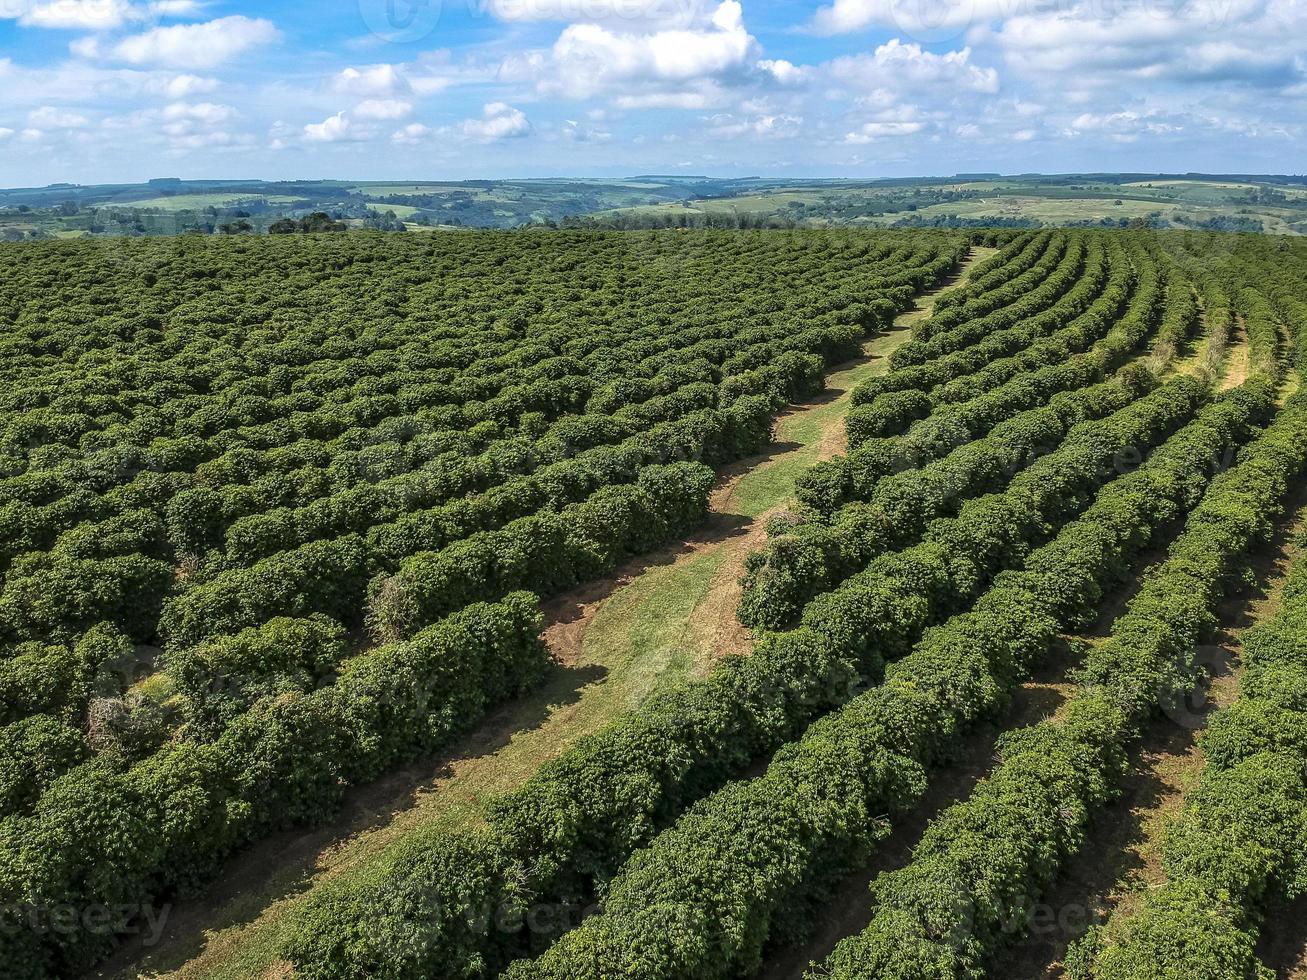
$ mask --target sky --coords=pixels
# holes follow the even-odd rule
[[[0,0],[0,186],[132,182],[155,177],[301,179],[438,179],[665,174],[880,177],[985,172],[1168,171],[1296,173],[1307,169],[1307,0],[634,0],[320,0],[311,4],[240,0]]]

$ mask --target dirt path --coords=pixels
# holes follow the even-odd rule
[[[894,321],[896,326],[909,327],[914,323],[929,316],[934,306],[935,299],[940,295],[953,289],[969,278],[976,265],[998,253],[998,248],[974,246],[963,263],[933,289],[920,294],[916,299],[913,308],[900,314]]]
[[[1131,767],[1122,784],[1122,794],[1098,815],[1083,846],[1041,904],[1040,928],[1021,938],[994,963],[989,975],[1007,980],[1049,980],[1064,976],[1062,960],[1070,943],[1084,934],[1090,924],[1105,921],[1115,909],[1131,910],[1145,891],[1164,881],[1160,849],[1167,826],[1182,810],[1185,797],[1198,779],[1205,761],[1195,739],[1212,712],[1231,703],[1238,694],[1239,638],[1249,626],[1275,613],[1288,568],[1297,553],[1294,539],[1307,525],[1307,491],[1300,491],[1292,502],[1291,518],[1283,521],[1275,540],[1253,560],[1256,585],[1230,598],[1219,611],[1222,630],[1211,645],[1200,650],[1200,657],[1212,672],[1212,680],[1183,716],[1162,718],[1149,725],[1131,757]]]
[[[1196,375],[1207,365],[1208,352],[1212,342],[1211,329],[1207,312],[1202,302],[1202,298],[1199,294],[1196,298],[1199,310],[1196,333],[1186,338],[1186,342],[1165,367],[1164,376],[1183,375]]]
[[[751,637],[734,619],[744,558],[764,542],[766,519],[792,501],[795,479],[814,463],[843,450],[843,421],[852,387],[888,368],[888,355],[910,337],[898,322],[895,329],[868,342],[862,358],[831,373],[821,398],[786,411],[777,421],[776,440],[765,455],[739,462],[723,471],[706,525],[687,541],[631,562],[607,579],[546,603],[546,639],[559,663],[539,691],[498,711],[444,757],[408,768],[349,794],[342,817],[329,827],[282,835],[254,846],[235,858],[202,899],[174,906],[161,942],[149,950],[131,946],[92,976],[123,978],[154,976],[207,980],[286,976],[288,967],[276,957],[280,942],[305,894],[324,881],[342,874],[365,874],[394,842],[420,829],[474,826],[487,799],[516,787],[549,758],[657,692],[703,674],[723,655],[747,651]],[[908,317],[928,311],[935,296],[950,288],[994,250],[976,248],[950,282],[923,296]]]
[[[1245,321],[1243,315],[1237,315],[1235,326],[1231,334],[1230,343],[1220,384],[1220,391],[1227,391],[1239,386],[1247,380],[1250,364],[1250,350]]]

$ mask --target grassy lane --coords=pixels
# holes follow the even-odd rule
[[[1236,325],[1230,340],[1231,345],[1226,357],[1220,386],[1220,390],[1227,391],[1239,386],[1247,379],[1250,363],[1250,349],[1244,317],[1239,314],[1236,318]]]
[[[874,910],[866,898],[870,884],[879,873],[910,863],[915,845],[931,820],[952,804],[965,800],[993,765],[996,742],[1002,733],[1055,717],[1075,688],[1068,674],[1080,660],[1083,647],[1104,642],[1113,621],[1123,612],[1139,585],[1139,576],[1151,565],[1165,556],[1165,546],[1158,546],[1132,563],[1128,583],[1113,591],[1104,601],[1098,617],[1082,634],[1071,636],[1022,683],[1006,715],[971,734],[956,760],[933,775],[920,806],[879,845],[868,864],[842,881],[820,908],[818,923],[812,934],[794,945],[773,950],[754,980],[802,980],[810,963],[824,961],[841,938],[861,932],[867,925]],[[1164,369],[1164,375],[1193,374],[1201,367],[1206,352],[1206,331],[1200,326],[1189,338],[1173,364],[1156,364],[1150,350],[1137,354],[1130,362]],[[1014,980],[1000,971],[993,976]]]
[[[849,394],[855,384],[887,370],[889,353],[909,339],[908,322],[929,314],[934,297],[958,284],[993,249],[975,248],[960,272],[900,317],[893,329],[866,344],[863,357],[830,374],[822,398],[790,410],[777,421],[776,440],[768,453],[725,469],[706,526],[686,542],[634,561],[613,576],[546,603],[546,638],[559,663],[537,693],[502,709],[444,758],[407,768],[348,796],[343,816],[334,825],[266,840],[238,857],[200,900],[177,904],[160,943],[150,950],[129,947],[94,976],[118,978],[166,976],[181,980],[243,980],[289,976],[289,969],[275,954],[304,893],[333,875],[380,873],[385,848],[420,827],[467,827],[479,820],[484,800],[518,786],[544,762],[659,690],[705,674],[720,655],[748,650],[749,634],[734,620],[744,557],[764,542],[766,518],[792,502],[795,479],[814,463],[842,451]]]

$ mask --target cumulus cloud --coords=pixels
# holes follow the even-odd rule
[[[169,157],[182,157],[191,152],[203,150],[242,149],[252,146],[255,141],[253,136],[239,127],[243,114],[234,106],[211,102],[190,102],[178,100],[159,107],[150,107],[126,114],[105,117],[100,124],[106,142],[121,143],[160,152]]]
[[[404,100],[394,99],[369,99],[359,103],[352,112],[353,116],[363,119],[390,120],[395,120],[403,118],[411,113],[413,109],[412,103]]]
[[[308,124],[303,127],[303,134],[305,139],[315,142],[347,142],[359,138],[345,112],[341,111],[327,118],[319,123]]]
[[[409,91],[409,86],[407,80],[396,65],[384,63],[361,67],[347,67],[334,76],[331,82],[331,87],[334,91],[346,94],[365,96],[386,96]]]
[[[970,48],[938,54],[924,50],[920,45],[895,38],[877,48],[873,53],[838,58],[829,64],[829,72],[835,79],[861,89],[894,88],[918,90],[925,86],[938,86],[947,94],[963,90],[991,95],[999,90],[999,76],[995,69],[972,64]]]
[[[78,112],[51,106],[44,106],[29,112],[27,119],[29,126],[43,130],[58,129],[80,129],[86,127],[89,123],[88,117]]]
[[[601,126],[588,123],[578,120],[565,120],[560,132],[566,139],[579,143],[608,143],[612,138],[612,133]]]
[[[738,0],[726,0],[716,7],[704,28],[644,32],[616,31],[597,24],[572,24],[564,30],[546,55],[531,55],[506,69],[506,76],[534,75],[540,92],[570,98],[587,98],[606,91],[622,95],[625,106],[652,105],[702,106],[709,103],[703,83],[717,83],[746,76],[754,67],[757,43],[744,27],[742,9]]]
[[[415,145],[426,139],[434,131],[425,125],[418,123],[411,123],[392,133],[391,138],[392,142],[403,145]]]
[[[757,62],[757,67],[781,85],[796,85],[806,81],[809,76],[809,71],[786,60],[780,59],[764,59]]]
[[[162,115],[163,119],[173,122],[196,122],[207,125],[215,125],[228,122],[237,116],[236,110],[231,106],[206,102],[198,103],[175,102],[163,108]]]
[[[252,49],[277,42],[282,36],[272,22],[265,19],[234,15],[203,23],[160,27],[122,39],[106,47],[94,42],[82,45],[73,51],[84,56],[103,57],[136,65],[153,65],[182,68],[211,68],[225,63]]]
[[[863,124],[856,130],[845,135],[844,142],[851,144],[868,144],[880,139],[913,135],[923,130],[924,124],[918,121],[870,121]]]
[[[204,10],[206,3],[199,0],[156,0],[156,2],[150,3],[147,8],[151,14],[161,17],[183,17],[197,15]]]
[[[481,0],[482,9],[498,19],[513,22],[563,21],[633,26],[638,25],[658,27],[688,27],[705,17],[712,10],[712,3],[707,0]]]
[[[1134,142],[1144,135],[1173,133],[1179,131],[1182,127],[1162,117],[1160,113],[1126,110],[1110,113],[1083,113],[1075,117],[1064,131],[1064,135],[1074,137],[1086,133],[1092,134],[1097,138],[1106,138],[1119,142]]]
[[[1085,73],[1084,84],[1100,87],[1128,80],[1150,83],[1173,82],[1229,81],[1282,89],[1307,79],[1300,38],[1307,32],[1307,6],[1282,0],[1189,0],[1161,9],[1079,3],[1058,10],[1023,12],[980,36],[992,41],[1014,67],[1028,75]]]
[[[853,32],[875,27],[892,29],[911,40],[926,42],[949,40],[957,37],[970,27],[1012,14],[1031,5],[1030,0],[836,0],[833,4],[819,9],[813,19],[811,26],[816,33],[828,35]]]
[[[752,116],[739,116],[732,114],[718,114],[706,120],[709,132],[715,136],[733,139],[743,138],[784,139],[800,135],[803,119],[799,116],[784,114],[760,114]]]
[[[485,104],[481,118],[464,120],[458,127],[458,132],[467,139],[479,142],[492,142],[526,136],[531,130],[531,125],[525,113],[503,102]]]
[[[28,28],[79,30],[102,32],[120,28],[128,24],[146,22],[163,18],[193,16],[202,9],[202,5],[194,0],[159,0],[151,3],[137,4],[124,0],[40,0],[26,3],[18,0],[10,6],[11,13],[0,7],[0,17],[16,17],[20,25]]]
[[[19,23],[24,26],[52,29],[73,29],[99,31],[117,28],[140,16],[139,11],[125,0],[54,0],[50,2],[34,4],[19,17]]]

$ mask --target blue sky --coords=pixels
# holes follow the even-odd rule
[[[1307,144],[1307,0],[829,0],[819,3],[736,0],[348,0],[310,4],[226,0],[0,0],[0,185],[134,181],[153,176],[388,179],[675,173],[862,176],[1084,170],[1302,172]]]

